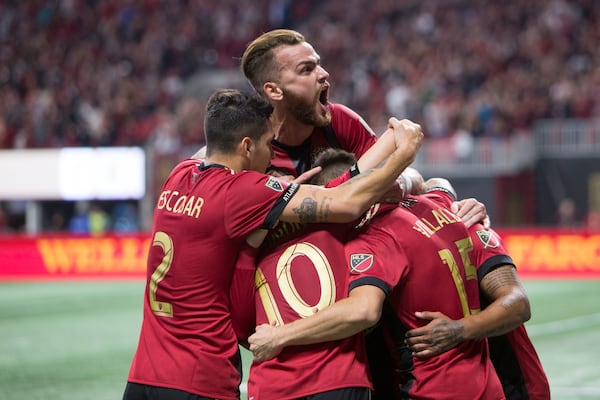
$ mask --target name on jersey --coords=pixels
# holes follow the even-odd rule
[[[193,195],[189,195],[181,194],[177,191],[165,190],[160,195],[158,200],[157,207],[160,211],[164,209],[170,212],[180,214],[184,214],[191,217],[199,218],[204,201],[203,197],[197,197]]]
[[[263,242],[263,246],[266,248],[270,247],[277,243],[281,240],[287,238],[288,236],[301,229],[304,225],[300,223],[295,223],[279,221],[279,222],[274,229],[270,230]]]
[[[423,217],[419,220],[413,225],[413,229],[419,232],[428,238],[434,235],[434,234],[445,226],[458,222],[459,222],[459,218],[449,210],[442,208],[438,208],[440,209],[432,210],[430,217]]]

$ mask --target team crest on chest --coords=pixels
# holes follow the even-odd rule
[[[371,254],[351,254],[350,257],[350,262],[351,272],[358,272],[360,273],[368,271],[373,265],[374,260],[374,256]]]
[[[280,181],[277,178],[273,177],[269,177],[266,182],[265,186],[277,192],[282,192],[283,188]]]
[[[493,232],[484,230],[478,230],[476,233],[480,240],[483,244],[484,248],[496,248],[500,245],[499,240]]]

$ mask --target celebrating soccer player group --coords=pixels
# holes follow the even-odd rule
[[[419,124],[391,116],[386,131],[377,136],[363,119],[345,105],[329,102],[330,78],[314,48],[297,31],[278,29],[263,34],[247,45],[240,67],[255,93],[231,89],[217,89],[208,100],[204,125],[206,148],[178,164],[166,179],[154,214],[151,245],[148,256],[142,325],[123,400],[240,399],[241,372],[240,344],[254,353],[248,380],[248,400],[312,399],[317,400],[421,399],[550,399],[548,381],[523,324],[530,318],[529,300],[516,272],[516,267],[488,220],[484,205],[473,199],[458,200],[450,182],[438,176],[426,180],[411,166],[424,136]]]

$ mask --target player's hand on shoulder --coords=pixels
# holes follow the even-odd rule
[[[480,222],[488,229],[490,226],[490,220],[485,205],[474,198],[469,198],[457,201],[452,204],[452,210],[461,220],[464,224],[468,227]]]

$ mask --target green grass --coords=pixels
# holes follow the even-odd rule
[[[121,398],[131,360],[139,332],[143,284],[139,282],[74,282],[0,283],[0,398],[7,400],[105,400]],[[600,398],[600,369],[597,365],[600,358],[600,280],[580,281],[548,281],[526,280],[525,285],[531,299],[533,316],[527,327],[549,377],[554,399],[587,400]],[[248,353],[244,353],[245,366],[247,372]]]
[[[528,281],[524,282],[532,304],[532,318],[526,325],[533,342],[537,350],[550,382],[553,399],[583,400],[600,399],[600,369],[598,365],[600,361],[600,280],[574,281]]]

